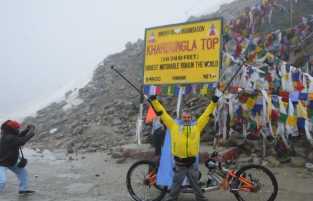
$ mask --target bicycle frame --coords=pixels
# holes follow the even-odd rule
[[[256,189],[252,181],[242,176],[238,177],[235,170],[230,170],[223,167],[221,167],[221,170],[226,174],[225,178],[218,175],[212,175],[213,178],[217,181],[217,185],[210,187],[204,187],[201,189],[205,192],[210,192],[220,190],[225,190],[223,191],[229,190],[232,192],[238,191],[249,192],[255,192]],[[153,171],[147,175],[145,183],[147,181],[150,186],[156,185],[156,175]],[[236,189],[232,189],[230,183],[235,180],[238,180],[240,185],[238,187],[240,188]],[[181,192],[184,193],[193,193],[193,190],[190,188],[182,188]]]

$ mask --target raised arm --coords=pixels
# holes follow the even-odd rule
[[[202,131],[205,127],[209,121],[210,117],[213,113],[217,105],[218,97],[213,96],[212,100],[204,112],[198,119],[196,123],[196,125],[198,128],[200,132],[201,134],[202,132]]]
[[[176,123],[174,119],[170,116],[162,105],[156,98],[157,97],[153,96],[149,98],[150,100],[150,102],[155,111],[160,115],[162,121],[163,121],[167,128],[171,129]]]
[[[28,127],[26,128],[20,132],[18,136],[20,137],[24,137],[28,132],[30,128]]]
[[[34,133],[35,127],[33,126],[29,128],[28,129],[27,133],[24,134],[24,136],[14,136],[14,138],[12,138],[12,143],[18,146],[22,146],[34,136],[36,134]]]

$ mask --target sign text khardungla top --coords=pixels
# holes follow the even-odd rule
[[[221,64],[221,48],[222,20],[220,19],[203,21],[152,28],[146,30],[145,51],[144,80],[144,84],[148,85],[177,84],[204,83],[216,82],[219,78],[219,71]]]

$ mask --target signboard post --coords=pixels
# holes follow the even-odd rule
[[[183,99],[183,95],[185,90],[185,87],[184,86],[180,86],[179,89],[178,99],[177,101],[176,116],[178,120],[180,118],[181,108],[182,103]]]

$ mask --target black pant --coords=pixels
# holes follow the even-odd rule
[[[155,130],[153,134],[152,139],[153,146],[155,149],[155,154],[156,156],[160,156],[161,154],[161,149],[163,145],[165,136],[165,130],[162,128],[158,128],[160,129]]]
[[[167,197],[166,201],[177,201],[181,188],[181,186],[186,176],[188,179],[189,183],[193,190],[196,197],[196,201],[207,201],[207,199],[203,194],[202,190],[198,183],[199,172],[195,166],[196,165],[193,165],[189,166],[176,166],[173,180],[173,184],[172,184],[170,192]]]

